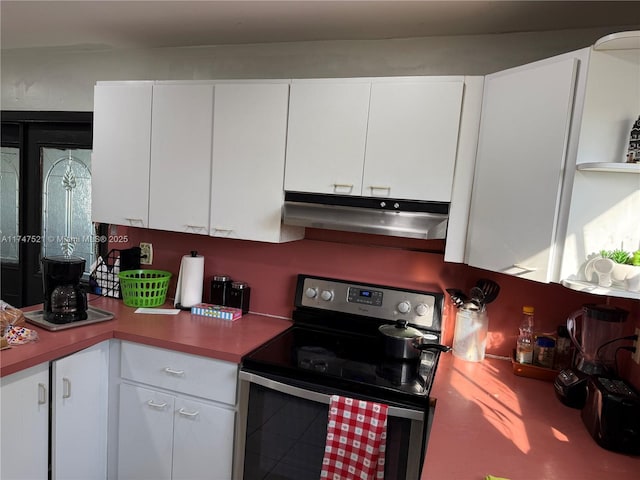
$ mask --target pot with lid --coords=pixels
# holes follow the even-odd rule
[[[411,360],[418,359],[424,350],[438,350],[444,352],[450,351],[450,347],[437,343],[438,337],[434,334],[424,333],[417,329],[409,326],[407,320],[398,320],[393,324],[389,324],[381,325],[378,329],[381,333],[383,337],[384,347],[384,352],[387,357],[403,360]]]

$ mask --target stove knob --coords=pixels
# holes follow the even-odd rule
[[[310,287],[306,289],[305,293],[306,297],[312,299],[316,297],[317,295],[317,291],[315,288],[311,287]]]
[[[423,303],[421,303],[416,306],[415,311],[418,316],[423,316],[427,314],[429,310],[429,307]]]
[[[397,306],[398,311],[403,314],[404,314],[408,313],[411,309],[411,306],[409,302],[407,301],[401,301]]]
[[[333,298],[333,292],[328,290],[323,290],[320,295],[321,299],[325,301],[331,301]]]

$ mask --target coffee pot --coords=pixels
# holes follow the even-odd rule
[[[615,352],[617,347],[613,341],[623,336],[623,324],[628,316],[628,312],[620,308],[607,305],[585,304],[581,309],[571,314],[567,320],[567,328],[571,339],[577,349],[578,353],[576,369],[589,375],[601,374],[615,366]]]
[[[87,301],[86,292],[80,284],[80,280],[84,272],[85,266],[85,261],[82,257],[68,256],[55,256],[41,258],[44,296],[44,306],[43,313],[44,319],[52,323],[61,324],[87,319]]]

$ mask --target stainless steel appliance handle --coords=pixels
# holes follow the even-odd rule
[[[330,401],[331,395],[317,392],[310,390],[297,387],[244,371],[239,371],[239,379],[260,385],[266,388],[307,400],[329,405]],[[388,415],[393,417],[404,418],[412,420],[423,420],[424,415],[423,411],[397,407],[392,406],[388,406]]]

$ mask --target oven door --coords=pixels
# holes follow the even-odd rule
[[[237,420],[234,468],[234,478],[238,480],[270,479],[295,480],[319,480],[326,438],[329,405],[331,394],[358,398],[356,393],[331,390],[321,386],[300,385],[294,381],[270,378],[250,372],[239,371],[239,413]],[[427,411],[390,405],[388,409],[387,439],[385,459],[385,480],[418,480],[423,457]]]

